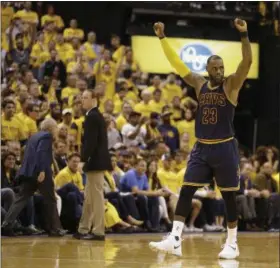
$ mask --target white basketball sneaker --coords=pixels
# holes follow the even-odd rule
[[[170,254],[178,256],[182,256],[182,248],[181,246],[182,240],[179,236],[175,236],[170,234],[163,238],[164,239],[160,242],[151,242],[149,243],[149,247],[153,250],[168,253],[166,254]]]
[[[225,243],[222,247],[222,251],[219,253],[218,257],[222,259],[234,259],[240,255],[237,243],[229,244],[230,243]]]

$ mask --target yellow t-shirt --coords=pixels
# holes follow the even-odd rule
[[[113,60],[118,63],[121,59],[125,49],[125,46],[121,45],[112,55]]]
[[[49,102],[57,102],[56,91],[56,89],[55,88],[51,86],[49,89],[48,93],[46,94],[42,92],[42,86],[40,86],[40,91],[41,95],[43,95],[48,101]]]
[[[177,128],[180,135],[180,136],[184,133],[188,133],[189,135],[189,143],[190,149],[192,149],[196,141],[195,132],[195,120],[188,122],[186,120],[182,120],[178,122],[177,123]]]
[[[63,35],[65,39],[76,38],[83,39],[84,37],[84,31],[81,29],[66,28],[63,33]]]
[[[141,102],[136,104],[134,108],[135,111],[141,113],[142,116],[150,117],[151,111],[152,113],[152,108],[150,104],[145,104],[142,100]]]
[[[79,190],[84,190],[83,181],[80,172],[73,173],[69,168],[68,166],[67,166],[58,173],[54,180],[56,189],[58,189],[69,183],[73,183],[74,185],[78,187]]]
[[[182,186],[182,185],[184,181],[185,171],[186,173],[186,167],[182,168],[177,174],[177,179],[181,186]]]
[[[182,88],[179,86],[175,84],[166,84],[164,88],[162,90],[163,94],[163,98],[169,103],[171,103],[174,97],[177,96],[181,98],[182,96]]]
[[[116,125],[118,130],[121,131],[123,126],[127,123],[127,121],[125,117],[124,118],[123,114],[120,114],[116,119]]]
[[[37,13],[33,11],[28,11],[24,9],[25,10],[20,10],[16,12],[15,16],[20,17],[23,21],[38,24],[38,22],[39,22]]]
[[[50,21],[55,23],[55,26],[59,28],[63,28],[64,27],[64,23],[61,17],[57,15],[52,15],[52,16],[47,14],[43,16],[42,15],[41,22],[41,26],[44,26],[46,22],[50,22]]]
[[[1,5],[1,30],[2,34],[5,33],[5,32],[9,26],[14,14],[14,10],[13,7],[8,6],[6,7],[2,7]]]
[[[33,45],[32,50],[30,56],[31,56],[30,61],[30,62],[33,66],[34,67],[39,67],[44,63],[50,59],[50,54],[48,50],[47,46],[41,44],[37,42],[37,43]]]
[[[74,68],[76,68],[77,62],[75,61],[70,61],[67,65],[67,73],[72,73],[74,72]],[[83,72],[84,73],[88,73],[89,69],[90,71],[90,67],[88,63],[88,62],[82,62]]]
[[[56,44],[56,49],[59,57],[65,64],[69,58],[69,54],[70,55],[70,59],[75,53],[75,51],[73,49],[72,45],[68,43],[65,43],[61,44]]]
[[[15,118],[21,123],[23,130],[24,128],[25,136],[28,137],[29,137],[37,132],[38,132],[38,130],[37,126],[36,121],[35,121],[27,115],[22,112],[21,112],[16,115],[15,114]]]
[[[162,168],[160,168],[157,172],[157,176],[161,183],[162,187],[166,187],[174,193],[178,193],[181,186],[181,182],[173,171],[167,171]]]
[[[123,99],[122,101],[117,93],[115,93],[113,98],[114,106],[114,114],[118,114],[121,113],[122,106],[123,104]]]
[[[57,37],[57,33],[56,32],[52,32],[44,31],[44,42],[47,46],[51,40],[52,41],[56,42]]]
[[[97,56],[92,46],[92,44],[87,41],[88,42],[86,42],[83,44],[84,48],[84,54],[87,56],[88,60],[93,60],[97,58]]]
[[[155,112],[161,114],[162,112],[162,108],[166,105],[165,101],[155,102],[155,100],[151,100],[149,103],[149,104],[151,107],[152,112]]]
[[[3,115],[1,118],[1,140],[13,140],[17,141],[24,140],[27,138],[21,123],[20,122],[14,115],[11,119],[12,120],[6,120]]]
[[[113,99],[113,97],[115,93],[116,77],[115,73],[110,74],[112,75],[107,75],[103,73],[101,73],[98,77],[97,81],[100,82],[105,82],[106,84],[105,94],[103,98],[104,100],[104,102],[109,99]]]
[[[173,120],[182,118],[182,110],[180,109],[174,109],[172,106],[171,109],[170,109],[172,113],[171,117]]]
[[[153,94],[153,92],[157,89],[153,86],[149,86],[151,87],[147,87],[146,89]]]
[[[111,68],[111,72],[114,73],[116,72],[116,63],[112,61],[106,62],[103,60],[102,59],[100,63],[98,61],[94,66],[93,71],[93,75],[97,75],[98,69],[100,64],[100,73],[101,71],[102,73],[102,69],[105,64],[109,64]]]
[[[68,98],[68,101],[70,97],[73,96],[78,95],[80,92],[81,91],[77,88],[70,87],[66,87],[62,89],[61,98],[62,100],[66,98]]]
[[[178,172],[184,168],[186,168],[187,163],[186,160],[184,160],[180,163],[176,163],[176,162],[174,159],[171,164],[171,170],[176,173]]]

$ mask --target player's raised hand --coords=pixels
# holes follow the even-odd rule
[[[246,32],[247,30],[247,24],[245,20],[242,20],[238,18],[237,18],[234,20],[234,24],[238,31],[241,32]]]
[[[164,27],[165,27],[164,23],[160,22],[156,22],[153,27],[156,35],[160,38],[166,37],[165,36],[164,31]]]

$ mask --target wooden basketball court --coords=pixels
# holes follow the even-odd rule
[[[184,235],[183,248],[183,257],[181,258],[154,252],[149,249],[148,244],[151,241],[158,241],[163,235],[146,234],[126,235],[108,235],[105,242],[85,241],[74,240],[70,235],[64,238],[32,237],[12,238],[2,238],[2,268],[86,268],[90,267],[95,268],[109,267],[128,268],[192,268],[220,267],[225,268],[279,268],[279,233],[239,233],[239,244],[241,255],[237,261],[219,261],[217,257],[226,234],[194,234]]]

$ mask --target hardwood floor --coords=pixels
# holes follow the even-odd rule
[[[279,268],[279,233],[239,233],[239,237],[240,257],[235,261],[218,261],[217,256],[224,241],[225,234],[207,234],[192,234],[184,236],[183,247],[183,257],[179,258],[154,252],[149,249],[148,244],[151,241],[157,241],[161,239],[162,235],[147,234],[127,235],[108,235],[105,242],[82,241],[74,240],[70,235],[63,238],[34,237],[2,238],[2,268],[86,268],[90,267],[95,268],[111,267],[126,268],[193,268],[219,267],[226,268]]]

